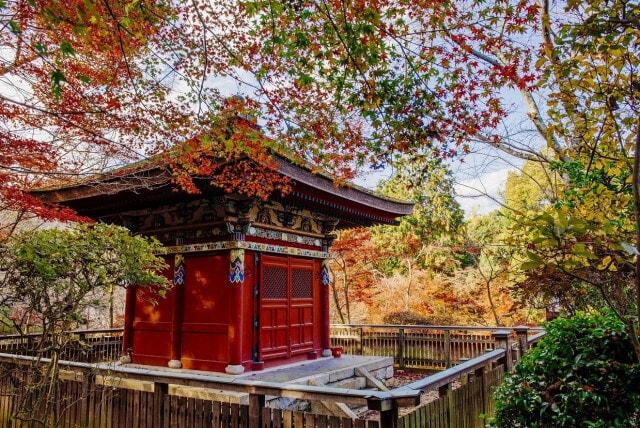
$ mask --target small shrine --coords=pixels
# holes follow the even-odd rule
[[[164,298],[149,295],[144,288],[129,287],[127,291],[123,349],[123,360],[139,364],[235,373],[330,355],[329,318],[329,274],[326,262],[336,230],[378,224],[395,224],[398,218],[412,212],[412,203],[394,200],[352,185],[336,186],[330,179],[275,155],[276,170],[290,180],[290,191],[284,196],[274,196],[267,201],[225,192],[209,184],[199,184],[201,194],[190,194],[176,189],[166,168],[153,164],[132,168],[125,174],[119,173],[60,187],[34,190],[32,194],[49,203],[61,204],[97,221],[121,225],[135,233],[154,236],[164,244],[168,268],[166,273],[174,285]]]

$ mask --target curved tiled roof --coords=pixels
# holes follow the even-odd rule
[[[84,179],[57,185],[31,189],[29,193],[51,203],[62,203],[91,197],[103,194],[114,194],[121,191],[166,184],[171,181],[171,174],[157,158],[151,159],[122,167],[106,173],[89,177]],[[296,182],[301,183],[324,193],[330,196],[347,200],[360,204],[372,207],[400,216],[411,214],[414,203],[389,197],[351,183],[338,185],[326,174],[312,172],[310,167],[306,165],[298,165],[281,156],[274,155],[278,171]]]

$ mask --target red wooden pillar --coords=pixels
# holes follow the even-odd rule
[[[135,315],[136,293],[136,286],[130,286],[126,289],[125,308],[125,315],[122,344],[122,353],[121,362],[126,363],[131,363],[131,354],[133,343],[132,337],[133,335],[133,322]]]
[[[242,364],[243,344],[242,340],[243,332],[243,312],[244,314],[243,301],[244,267],[244,250],[239,249],[230,251],[230,270],[229,281],[232,288],[230,305],[233,309],[231,312],[231,317],[228,329],[229,351],[229,363],[225,368],[225,372],[231,374],[240,374],[244,372],[244,368]]]
[[[321,291],[322,313],[322,333],[321,335],[322,357],[328,357],[332,355],[330,347],[330,298],[329,294],[330,282],[328,267],[325,260],[322,265],[321,278]]]
[[[183,302],[185,275],[184,257],[176,254],[174,264],[174,271],[173,288],[171,292],[174,293],[174,303],[172,311],[170,359],[168,363],[168,367],[173,368],[182,368],[181,360],[182,328],[183,309],[184,304]]]

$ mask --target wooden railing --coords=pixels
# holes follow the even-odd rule
[[[492,390],[523,354],[545,334],[536,330],[530,338],[528,328],[502,329],[450,326],[436,327],[392,326],[349,326],[363,331],[387,328],[385,340],[365,333],[356,345],[366,349],[384,346],[402,350],[400,361],[410,362],[416,351],[410,348],[432,343],[433,332],[439,329],[448,340],[452,367],[390,391],[358,390],[248,380],[221,375],[171,371],[92,362],[104,358],[114,360],[120,351],[120,330],[73,331],[84,345],[82,350],[67,351],[77,361],[58,361],[63,374],[56,391],[58,403],[55,414],[47,414],[47,420],[56,426],[144,427],[204,426],[217,428],[276,427],[345,427],[432,427],[443,428],[466,427],[483,427],[485,422],[481,415],[491,416],[493,412]],[[0,338],[0,375],[0,426],[21,426],[7,423],[33,394],[33,388],[27,388],[25,369],[48,364],[50,359],[30,355],[29,343],[37,338],[13,335]],[[311,401],[316,400],[362,406],[379,413],[374,419],[352,419],[265,407],[266,397],[282,397]],[[248,394],[248,405],[182,396],[174,391],[176,385]],[[476,338],[463,345],[461,333],[469,334],[490,332],[490,336],[482,342]],[[437,398],[421,405],[427,391],[437,391]],[[484,349],[477,343],[482,343],[486,351],[466,361],[463,352],[474,353]],[[416,341],[407,346],[407,337],[412,335]],[[421,339],[413,330],[425,331]],[[97,349],[88,352],[89,344]],[[396,330],[396,336],[387,332]]]
[[[483,354],[488,350],[496,349],[491,333],[505,328],[497,327],[455,326],[429,326],[352,324],[354,325],[331,325],[331,346],[342,346],[346,354],[394,357],[395,367],[414,369],[441,370]],[[69,361],[91,362],[115,361],[121,355],[122,329],[100,329],[98,330],[77,330],[72,332],[71,343],[63,350],[61,358]],[[0,351],[13,354],[49,357],[51,353],[38,351],[41,338],[38,333],[23,335],[8,335],[0,336]],[[509,329],[512,341],[517,340],[519,327]],[[534,328],[528,328],[534,333],[542,330]]]
[[[531,337],[522,334],[517,342],[511,342],[509,330],[497,330],[492,333],[497,349],[448,369],[396,389],[399,392],[438,390],[438,398],[415,408],[409,412],[398,417],[398,427],[450,428],[485,428],[487,418],[493,416],[494,410],[493,389],[502,382],[505,372],[511,369],[520,358],[544,336],[544,332],[538,332]]]
[[[346,325],[336,324],[331,326],[331,346],[342,346],[345,354],[392,356],[396,367],[403,369],[407,368],[431,370],[441,370],[483,354],[488,350],[495,349],[495,343],[492,337],[492,332],[505,330],[505,327],[403,325],[388,325],[354,324]],[[507,328],[513,340],[517,339],[518,331],[524,331],[522,327]],[[533,331],[542,331],[536,328],[524,328]]]
[[[58,386],[59,403],[52,407],[58,410],[57,414],[47,414],[45,419],[58,426],[142,427],[147,426],[159,427],[192,426],[191,421],[202,420],[208,427],[279,427],[284,423],[288,427],[365,427],[393,426],[397,421],[388,419],[396,414],[389,411],[400,406],[412,406],[418,403],[420,392],[357,390],[239,379],[231,376],[128,367],[105,363],[85,363],[59,360],[58,367],[65,374]],[[50,363],[50,359],[1,353],[0,366],[3,374],[0,378],[0,394],[5,398],[0,400],[0,421],[12,417],[18,403],[29,401],[30,388],[25,388],[25,374],[18,368]],[[330,401],[365,407],[380,412],[378,420],[365,420],[331,417],[303,412],[286,411],[265,407],[266,396],[310,400]],[[170,394],[170,387],[175,385],[243,393],[248,394],[248,405],[234,404],[211,400],[191,399]]]
[[[152,427],[194,426],[246,428],[281,427],[316,428],[389,427],[429,427],[448,428],[485,426],[481,415],[493,415],[492,389],[501,382],[505,371],[510,370],[524,352],[536,343],[544,333],[528,337],[526,329],[514,339],[511,330],[492,331],[492,339],[495,349],[433,375],[389,391],[358,390],[258,381],[230,376],[123,366],[111,363],[88,363],[60,360],[58,366],[64,374],[56,389],[57,405],[46,416],[51,426]],[[50,363],[49,359],[2,353],[0,359],[0,426],[21,426],[8,423],[22,404],[28,403],[34,388],[27,388],[29,372],[23,369]],[[308,400],[330,401],[365,407],[378,412],[378,417],[372,420],[330,417],[304,412],[282,410],[265,407],[266,396]],[[244,393],[248,394],[248,404],[234,404],[217,400],[185,397],[175,393],[175,385]],[[429,403],[420,404],[425,392],[438,390],[438,397]],[[37,409],[32,409],[31,415],[37,415]]]
[[[113,329],[75,330],[64,335],[66,343],[61,351],[60,359],[82,362],[96,362],[115,361],[121,356],[123,328],[115,328]],[[50,343],[48,338],[39,333],[32,333],[22,335],[16,334],[0,336],[0,353],[6,353],[31,356],[51,357]]]

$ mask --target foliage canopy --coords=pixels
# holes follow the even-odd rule
[[[160,294],[170,285],[161,273],[165,266],[164,260],[156,254],[161,247],[157,241],[131,235],[125,228],[99,224],[79,224],[70,228],[40,230],[18,234],[12,242],[2,250],[0,261],[4,275],[0,284],[0,307],[6,320],[19,331],[29,323],[45,334],[61,333],[80,327],[86,323],[85,315],[87,308],[106,306],[110,291],[115,287],[124,287],[135,285],[155,287]]]
[[[580,313],[573,317],[556,319],[546,325],[546,334],[539,344],[521,359],[514,371],[496,391],[496,411],[492,426],[499,427],[632,427],[637,426],[640,416],[640,366],[636,360],[630,338],[623,323],[613,314],[592,314]]]

